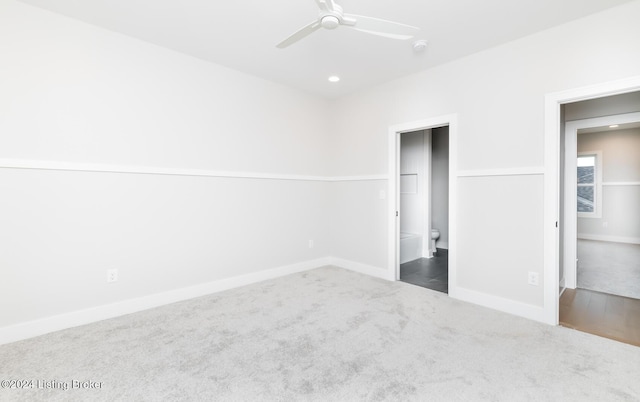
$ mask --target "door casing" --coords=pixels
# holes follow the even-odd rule
[[[560,270],[560,244],[558,224],[566,224],[566,222],[559,222],[560,212],[560,195],[562,190],[560,186],[560,176],[563,170],[560,164],[560,143],[562,136],[561,108],[563,104],[633,92],[640,90],[640,76],[636,76],[625,79],[558,92],[550,93],[545,96],[545,141],[544,158],[545,162],[544,185],[544,300],[543,322],[553,325],[558,325],[559,320]],[[566,258],[566,246],[564,252]]]
[[[457,247],[456,242],[457,180],[457,141],[458,119],[457,114],[449,114],[393,125],[388,128],[388,170],[389,174],[388,187],[388,264],[387,268],[395,280],[400,280],[399,249],[399,227],[400,199],[399,184],[400,162],[400,134],[405,133],[431,129],[445,126],[449,126],[449,225],[448,276],[448,295],[456,298],[456,253]]]

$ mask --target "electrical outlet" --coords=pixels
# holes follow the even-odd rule
[[[116,269],[108,269],[107,272],[107,282],[109,283],[118,281],[118,270]]]
[[[605,228],[609,227],[608,226],[608,222],[604,221],[606,222],[602,222],[602,226]]]
[[[536,272],[530,272],[532,271],[528,272],[528,284],[534,286],[539,286],[539,274]]]
[[[308,246],[310,249],[314,248],[314,240],[309,240],[308,242]]]

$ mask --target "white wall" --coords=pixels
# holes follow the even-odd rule
[[[326,170],[326,156],[330,145],[326,139],[326,102],[270,82],[36,8],[9,0],[2,0],[0,17],[1,85],[0,150],[2,157],[134,165],[277,173],[323,175]]]
[[[431,179],[431,227],[439,230],[440,236],[436,243],[436,248],[441,248],[448,249],[449,235],[449,173],[449,128],[446,127],[432,129],[432,159],[431,164],[432,168]]]
[[[426,206],[425,189],[424,187],[426,170],[425,165],[424,131],[419,131],[415,132],[401,134],[400,167],[400,173],[401,177],[400,184],[401,187],[400,192],[400,231],[413,234],[424,235],[425,206]],[[403,189],[403,180],[408,185]]]
[[[540,272],[540,283],[544,285],[543,270],[543,230],[544,98],[545,94],[633,76],[640,72],[640,27],[635,16],[640,15],[640,2],[637,1],[539,33],[336,101],[333,168],[341,174],[387,174],[388,126],[454,113],[458,115],[458,170],[466,174],[458,179],[458,240],[456,253],[460,258],[457,264],[458,285],[469,290],[474,301],[516,312],[543,307],[543,285],[535,287],[527,284],[528,271]],[[370,232],[357,227],[339,225],[338,229],[374,249],[386,248],[389,228],[382,232]],[[387,255],[381,255],[372,263],[386,268]],[[351,254],[353,259],[371,258],[368,252],[357,255]],[[380,216],[371,214],[369,220],[380,220]],[[357,152],[359,158],[351,158]]]
[[[300,92],[13,1],[1,0],[0,7],[0,167],[0,280],[0,328],[66,313],[325,257],[331,254],[330,238],[332,183],[309,180],[234,179],[236,172],[297,175],[325,175],[329,172],[328,103]],[[18,164],[32,166],[41,161],[65,162],[72,169],[82,162],[107,169],[124,165],[135,168],[190,169],[227,172],[228,178],[6,168]],[[119,282],[107,285],[105,278],[108,268],[119,268]],[[309,239],[316,241],[313,249],[308,248]]]
[[[387,226],[385,213],[387,206],[387,181],[379,180],[358,180],[329,183],[329,202],[330,218],[331,252],[332,256],[361,264],[369,268],[369,274],[381,270],[380,276],[384,275],[384,266],[378,262],[386,257],[386,244],[377,238],[377,234],[385,233]],[[392,274],[387,273],[386,277],[390,278]]]
[[[617,241],[623,240],[640,243],[640,128],[580,134],[578,134],[578,152],[602,151],[602,216],[598,218],[578,218],[578,237]]]

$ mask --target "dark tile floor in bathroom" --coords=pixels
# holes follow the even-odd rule
[[[441,292],[448,293],[448,249],[437,249],[435,256],[429,259],[425,258],[419,259],[405,263],[400,265],[400,280],[404,282]]]

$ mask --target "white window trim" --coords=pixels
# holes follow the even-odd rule
[[[602,218],[602,151],[598,150],[599,151],[592,151],[578,152],[578,156],[596,155],[595,169],[596,171],[594,187],[595,195],[595,207],[594,212],[578,212],[577,214],[578,218]],[[576,190],[577,192],[577,185]]]

